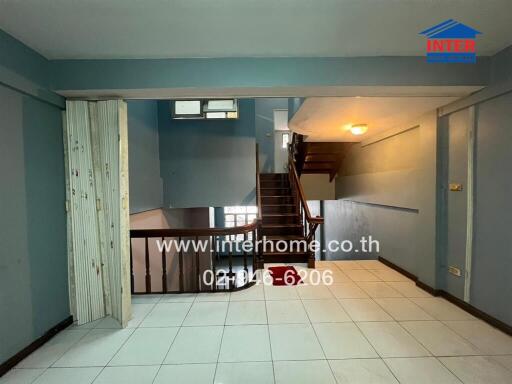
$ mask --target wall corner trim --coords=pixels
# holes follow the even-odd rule
[[[73,323],[73,316],[68,317],[51,328],[45,333],[40,337],[24,348],[16,354],[4,362],[0,364],[0,378],[25,358],[36,350],[42,346],[60,332],[66,328]]]

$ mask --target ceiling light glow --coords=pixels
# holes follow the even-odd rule
[[[361,135],[367,132],[368,128],[367,124],[356,124],[351,126],[350,130],[353,135]]]

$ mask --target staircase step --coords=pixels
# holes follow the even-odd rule
[[[269,196],[292,196],[292,192],[290,188],[288,187],[264,187],[266,188],[261,188],[261,193],[262,197]]]
[[[267,225],[262,225],[261,229],[263,236],[274,235],[299,235],[303,233],[303,228],[301,224],[265,224]]]
[[[263,213],[262,215],[262,219],[263,225],[268,224],[299,224],[300,216],[296,213],[279,213],[267,214]]]
[[[260,173],[260,180],[262,181],[277,180],[281,180],[281,181],[288,178],[288,174],[286,173]]]
[[[289,181],[288,179],[284,179],[280,180],[279,179],[273,180],[261,180],[260,178],[261,188],[289,188],[290,186]]]
[[[263,206],[268,205],[294,204],[294,197],[292,196],[284,196],[274,195],[272,196],[261,196],[262,204]]]
[[[262,207],[262,215],[268,214],[285,213],[295,213],[297,212],[297,208],[296,204],[264,204]]]

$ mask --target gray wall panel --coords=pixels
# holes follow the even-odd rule
[[[169,208],[183,208],[213,206],[250,205],[255,201],[255,122],[254,118],[255,108],[254,100],[240,100],[240,117],[236,120],[171,120],[169,101],[159,101],[160,167],[164,185],[164,207]]]
[[[7,88],[0,86],[0,115],[2,119],[0,126],[0,176],[2,180],[0,191],[0,245],[0,306],[2,313],[0,320],[0,362],[4,361],[41,336],[49,329],[69,316],[67,281],[66,229],[63,148],[61,110]]]
[[[162,207],[163,201],[163,191],[162,180],[160,176],[159,141],[158,128],[158,124],[157,101],[151,100],[139,100],[135,101],[128,101],[128,128],[130,184],[130,213],[135,213]]]
[[[509,324],[512,324],[512,283],[510,277],[512,269],[512,249],[510,245],[512,226],[512,169],[512,92],[501,97],[484,102],[478,106],[477,117],[476,154],[475,217],[473,260],[472,270],[471,303],[478,308]]]

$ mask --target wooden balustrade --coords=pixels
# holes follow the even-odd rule
[[[300,215],[303,228],[303,234],[309,249],[312,241],[314,241],[316,231],[319,225],[324,223],[323,217],[318,216],[314,217],[311,215],[295,164],[296,156],[298,153],[300,145],[303,141],[303,136],[294,133],[289,148],[289,153],[288,164],[290,184],[296,193],[295,203],[297,204],[297,209]],[[314,267],[315,261],[315,255],[309,250],[308,261],[308,267]]]
[[[247,225],[230,228],[163,229],[139,229],[130,231],[130,244],[132,293],[170,293],[203,292],[223,290],[228,291],[241,289],[252,285],[252,275],[256,269],[257,257],[257,221]],[[144,261],[144,268],[134,268],[134,255],[133,248],[138,238],[143,242],[144,255],[140,258]],[[159,260],[161,271],[161,288],[156,290],[152,287],[156,277],[152,274]],[[135,282],[140,281],[141,277],[136,275],[139,271],[144,273],[144,290],[136,289]],[[237,245],[241,252],[237,252],[236,242],[232,241],[233,236],[242,235],[245,242],[245,248],[241,242]],[[169,260],[178,266],[169,272],[168,266]],[[176,289],[169,289],[169,284],[175,283],[173,279],[178,280],[174,285]],[[170,246],[166,250],[163,241],[169,242]],[[209,275],[208,282],[205,282],[205,272]],[[158,249],[157,241],[161,241],[161,250]],[[155,246],[150,247],[151,242],[155,242]],[[157,252],[150,252],[156,248]]]

